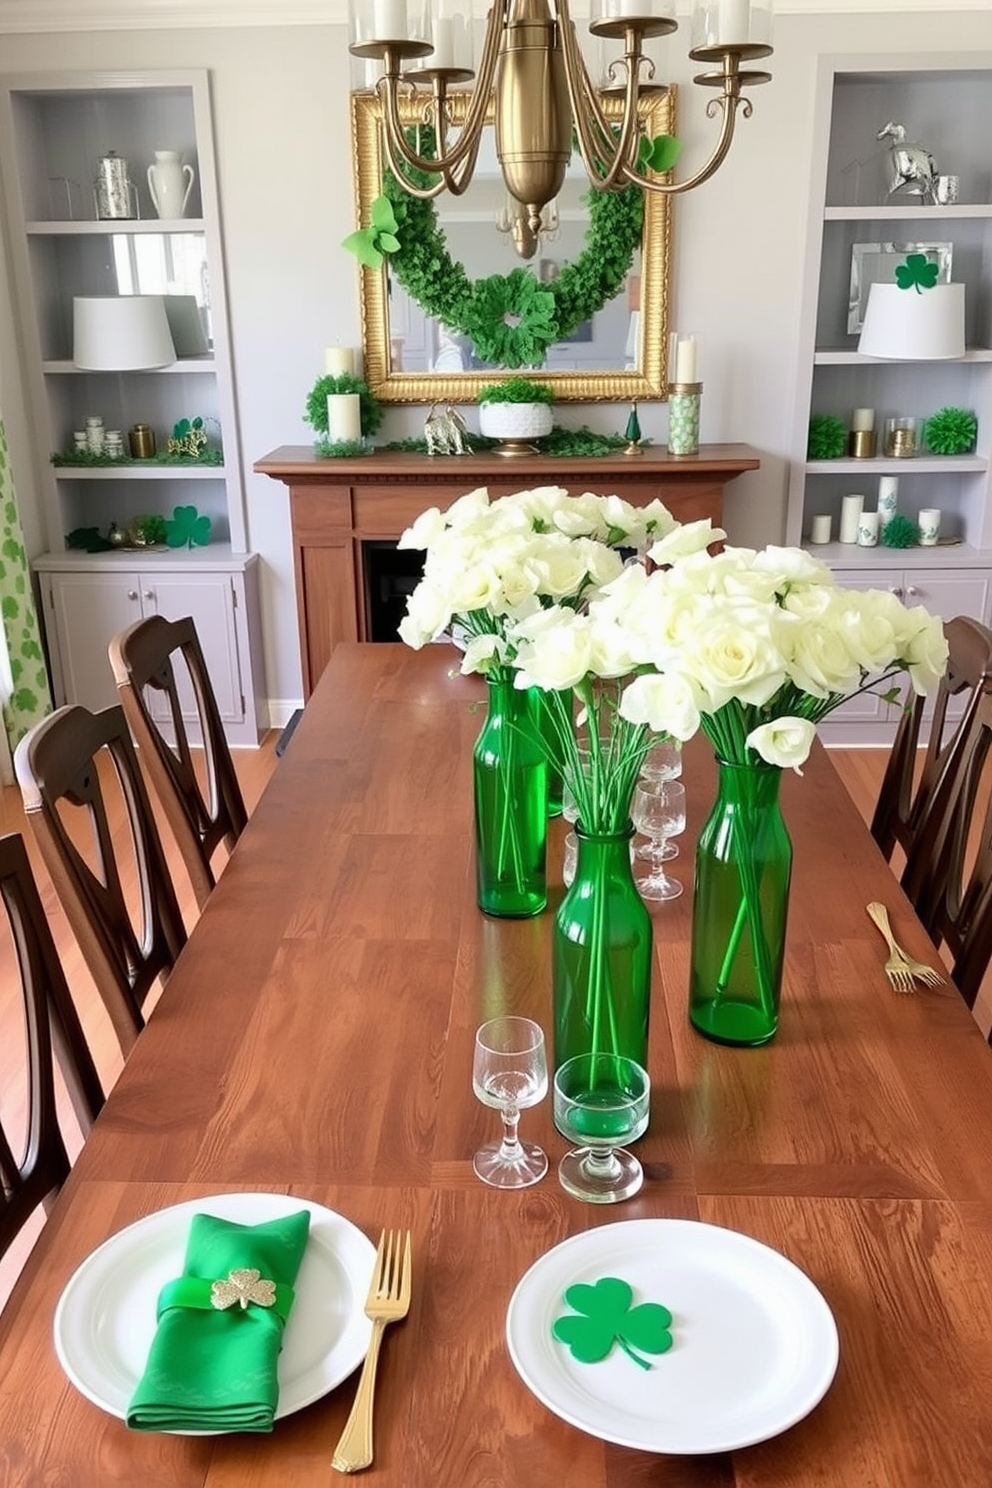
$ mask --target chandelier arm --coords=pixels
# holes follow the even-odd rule
[[[676,195],[689,191],[712,176],[722,163],[729,151],[733,139],[738,107],[742,108],[745,118],[751,114],[751,102],[742,97],[737,87],[728,87],[726,76],[724,90],[721,97],[711,100],[707,107],[707,113],[711,115],[715,106],[722,110],[721,132],[715,148],[708,161],[692,176],[677,182],[662,182],[650,179],[631,167],[625,166],[622,173],[627,182],[657,194]]]
[[[476,81],[466,115],[457,140],[448,153],[443,152],[446,85],[443,79],[434,78],[435,131],[439,148],[437,158],[431,159],[419,155],[407,144],[398,110],[398,73],[386,73],[380,81],[385,83],[383,114],[386,131],[386,149],[391,168],[409,193],[422,199],[438,195],[446,186],[446,176],[471,152],[476,156],[490,104],[506,0],[494,5],[490,14]],[[436,188],[414,188],[398,166],[400,160],[410,168],[432,175],[440,173],[441,179]],[[462,193],[469,182],[460,176],[462,183],[456,194]]]
[[[624,54],[628,69],[625,108],[620,137],[615,142],[609,156],[604,146],[615,139],[612,129],[601,109],[575,37],[574,25],[568,16],[566,0],[561,0],[559,7],[559,29],[565,63],[566,81],[581,157],[595,189],[617,189],[628,168],[625,163],[637,126],[639,47],[635,37],[633,54]],[[638,64],[631,68],[632,58]],[[600,140],[599,148],[596,143],[597,133]]]

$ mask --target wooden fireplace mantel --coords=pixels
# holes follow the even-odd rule
[[[488,452],[460,457],[397,453],[383,450],[360,458],[320,458],[307,446],[283,446],[257,460],[253,470],[283,482],[289,489],[304,692],[308,699],[337,643],[369,639],[362,546],[366,542],[396,540],[423,510],[434,505],[444,509],[460,494],[485,485],[494,497],[540,485],[560,485],[575,493],[616,494],[639,506],[659,497],[681,522],[708,517],[718,524],[722,519],[724,485],[760,464],[754,450],[743,444],[702,445],[697,456],[672,457],[662,448],[635,456],[576,457],[524,456],[510,459]]]

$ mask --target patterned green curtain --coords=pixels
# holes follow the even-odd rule
[[[0,693],[4,726],[11,752],[26,732],[52,709],[50,684],[31,587],[22,529],[9,460],[8,444],[3,421],[0,417],[0,611],[7,655],[0,660]]]

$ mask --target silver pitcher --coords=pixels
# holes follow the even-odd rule
[[[134,219],[139,217],[137,190],[129,177],[128,161],[112,150],[98,164],[94,185],[94,197],[97,219]]]

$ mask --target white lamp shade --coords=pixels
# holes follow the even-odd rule
[[[73,303],[73,362],[80,368],[99,371],[123,371],[161,368],[176,361],[176,354],[162,295],[119,296],[75,297]]]
[[[864,355],[890,359],[919,360],[962,358],[965,352],[964,284],[943,284],[919,292],[914,288],[904,290],[894,284],[873,283],[871,287],[858,349]]]

